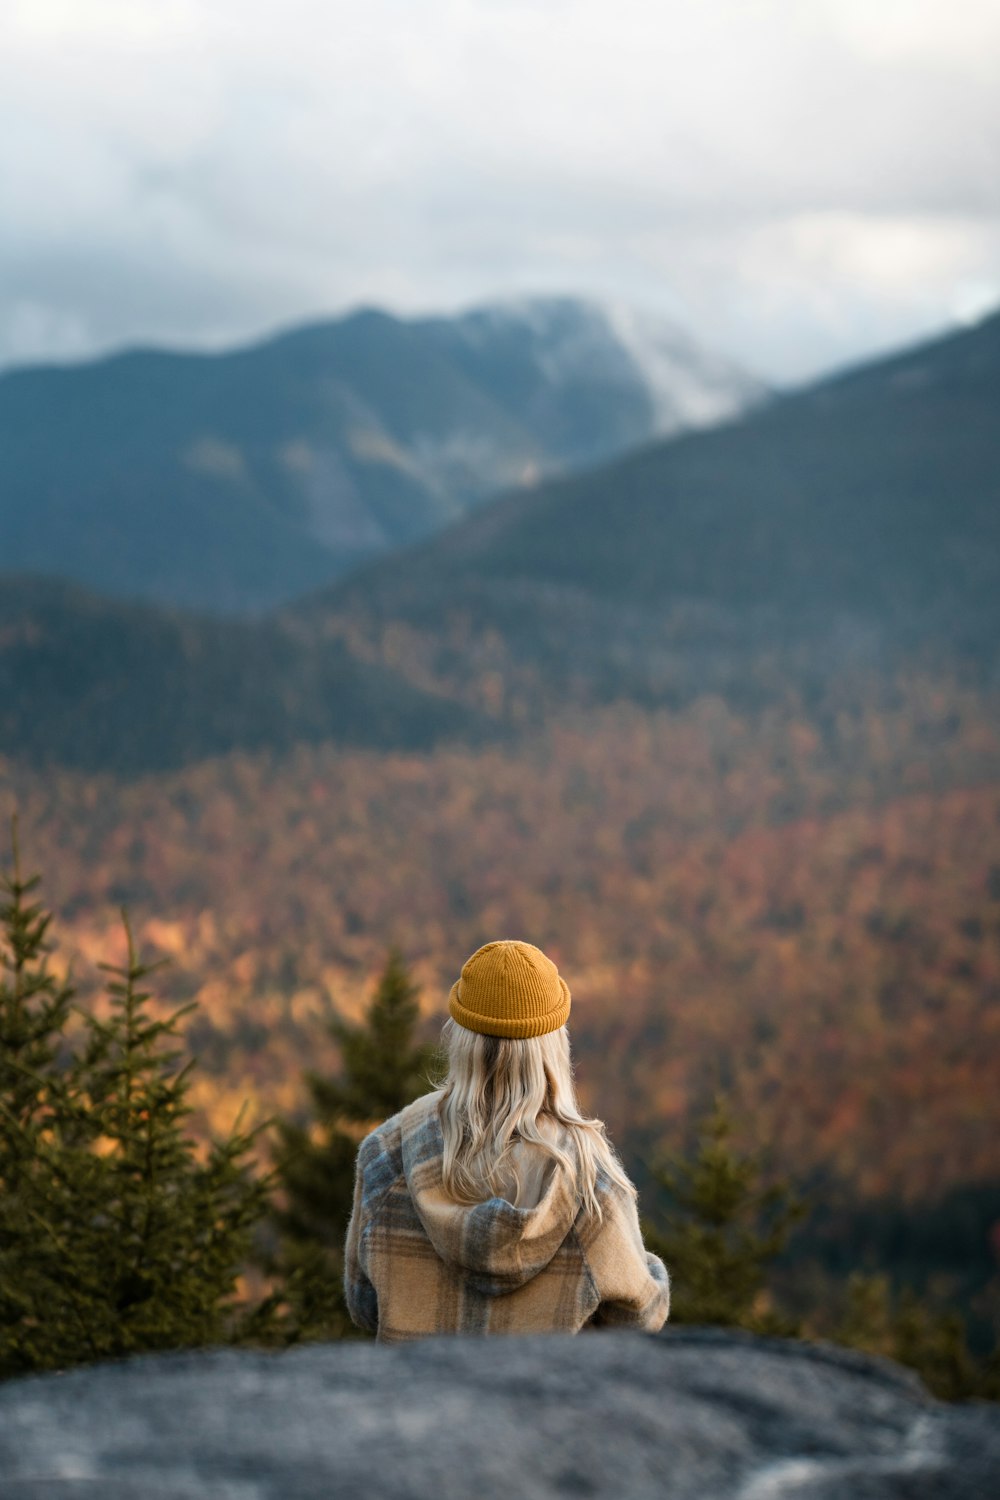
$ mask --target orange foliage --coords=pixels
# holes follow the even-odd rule
[[[399,944],[423,987],[429,1016],[440,1015],[448,987],[471,949],[494,936],[524,936],[551,952],[571,981],[582,1094],[622,1138],[678,1137],[714,1080],[724,1082],[785,1171],[829,1171],[863,1193],[929,1194],[957,1181],[995,1175],[1000,1122],[1000,767],[994,705],[957,681],[914,676],[896,681],[891,692],[817,720],[801,702],[743,715],[713,696],[673,713],[620,704],[564,717],[504,748],[440,750],[420,756],[303,747],[286,756],[238,754],[134,782],[5,766],[0,777],[0,806],[19,808],[26,863],[42,870],[64,963],[71,959],[85,1000],[97,997],[95,961],[120,959],[119,901],[126,901],[144,956],[172,958],[156,979],[165,1003],[198,998],[188,1037],[200,1058],[196,1096],[204,1121],[224,1128],[247,1095],[262,1113],[300,1105],[302,1068],[336,1065],[322,1022],[334,1012],[358,1013],[390,941]]]

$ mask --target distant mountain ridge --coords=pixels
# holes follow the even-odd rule
[[[513,734],[568,705],[615,699],[673,706],[712,692],[739,706],[769,704],[796,690],[818,702],[838,673],[891,675],[928,651],[997,688],[1000,675],[1000,325],[1000,317],[786,395],[709,430],[689,432],[593,470],[496,498],[443,532],[260,620],[235,621],[102,599],[59,581],[6,576],[0,585],[0,754],[128,772],[182,764],[231,749],[323,741],[403,748]]]
[[[500,490],[577,469],[684,427],[709,424],[768,397],[763,384],[668,323],[566,297],[489,306],[456,316],[404,320],[373,310],[284,332],[247,348],[214,356],[138,350],[78,366],[25,368],[0,374],[0,569],[63,577],[118,597],[225,612],[258,611],[331,581],[365,560],[432,533]]]
[[[364,616],[376,634],[393,620],[451,640],[457,619],[470,636],[493,631],[520,663],[543,664],[554,682],[566,677],[601,679],[608,693],[727,690],[744,676],[747,652],[778,651],[785,666],[797,652],[816,674],[844,657],[878,663],[887,651],[929,648],[996,664],[1000,634],[1000,313],[979,324],[813,383],[705,431],[691,431],[579,474],[544,484],[527,496],[514,491],[402,555],[373,564],[342,584],[296,602],[291,611],[303,622]]]

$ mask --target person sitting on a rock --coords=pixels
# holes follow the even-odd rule
[[[634,1190],[598,1120],[582,1117],[575,1095],[566,1026],[571,993],[552,962],[536,947],[516,940],[488,943],[469,958],[451,991],[445,1033],[449,1067],[442,1087],[416,1100],[363,1139],[358,1152],[354,1204],[346,1241],[344,1291],[353,1322],[391,1343],[433,1334],[568,1332],[601,1325],[657,1331],[669,1316],[670,1282],[664,1263],[643,1247]]]

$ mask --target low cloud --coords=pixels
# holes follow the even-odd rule
[[[676,316],[696,334],[775,379],[794,379],[973,316],[1000,300],[1000,112],[994,62],[1000,54],[1000,12],[992,0],[881,0],[877,7],[854,0],[610,4],[593,0],[371,0],[363,8],[296,0],[287,3],[17,0],[0,21],[0,180],[5,211],[0,247],[0,363],[87,354],[141,341],[215,348],[290,321],[373,301],[404,312],[453,307],[508,293],[566,290],[627,299]]]

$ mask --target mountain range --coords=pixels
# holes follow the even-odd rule
[[[344,583],[296,602],[294,617],[329,630],[330,619],[364,618],[376,635],[392,620],[447,641],[459,627],[472,637],[502,637],[515,659],[548,665],[550,680],[602,679],[607,693],[690,693],[712,687],[736,689],[750,653],[777,652],[787,672],[798,658],[820,675],[841,663],[877,665],[901,650],[953,653],[995,670],[1000,632],[1000,313],[982,322],[789,392],[706,431],[690,432],[530,492],[511,492],[417,547],[363,569]]]
[[[0,568],[63,577],[117,597],[227,613],[257,612],[330,581],[368,559],[434,532],[503,488],[532,486],[545,476],[577,469],[683,428],[710,424],[767,398],[765,385],[672,325],[623,310],[564,297],[487,306],[457,316],[404,320],[373,310],[288,331],[250,347],[216,355],[137,350],[70,367],[32,367],[0,374]]]
[[[131,771],[184,763],[234,748],[323,740],[402,747],[513,732],[562,703],[620,698],[671,705],[713,691],[738,704],[769,702],[792,686],[815,697],[844,670],[894,670],[901,660],[943,658],[995,687],[1000,657],[1000,321],[1000,316],[768,400],[704,431],[688,431],[577,475],[510,490],[442,531],[260,620],[242,621],[101,599],[53,579],[9,578],[0,594],[0,751],[32,759]]]

